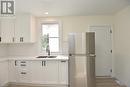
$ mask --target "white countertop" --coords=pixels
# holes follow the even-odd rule
[[[8,61],[8,58],[2,58],[1,56],[0,61],[1,62]]]
[[[0,62],[4,61],[13,60],[26,60],[31,61],[31,60],[35,61],[44,60],[68,60],[69,59],[68,56],[59,55],[55,58],[35,58],[38,56],[34,57],[35,56],[31,57],[27,57],[23,56],[25,57],[21,56],[9,57],[0,57]]]

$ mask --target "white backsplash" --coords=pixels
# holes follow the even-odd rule
[[[41,51],[40,47],[38,43],[32,43],[34,44],[28,43],[30,44],[25,43],[23,44],[9,44],[7,50],[8,56],[33,56],[42,55],[46,55],[45,51],[44,53],[41,53]],[[67,55],[68,53],[68,42],[66,41],[64,41],[62,47],[63,45],[62,49],[62,53],[61,54]]]
[[[37,44],[29,44],[25,43],[27,44],[12,44],[8,45],[8,53],[7,51],[8,55],[9,56],[34,56],[38,55],[39,52]]]
[[[0,44],[0,56],[6,56],[7,54],[7,45]]]

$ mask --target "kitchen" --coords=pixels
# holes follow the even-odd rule
[[[69,11],[62,7],[63,11],[56,7],[53,9],[58,9],[63,14],[57,13],[52,13],[48,11],[41,9],[42,8],[46,8],[51,5],[52,7],[52,5],[51,1],[46,2],[46,0],[41,3],[41,0],[37,1],[33,1],[29,6],[28,3],[32,1],[30,0],[28,1],[16,0],[16,12],[16,18],[14,17],[1,17],[0,24],[1,27],[0,30],[1,41],[0,46],[0,82],[0,86],[5,86],[12,82],[15,84],[20,82],[25,84],[21,84],[23,85],[35,86],[41,86],[43,82],[45,86],[51,85],[56,86],[68,86],[68,60],[69,62],[68,53],[68,34],[74,32],[80,33],[83,32],[89,31],[89,26],[92,25],[104,25],[108,24],[112,26],[113,30],[113,49],[114,51],[113,56],[114,54],[113,61],[113,72],[112,76],[117,78],[123,84],[127,85],[128,87],[130,86],[129,81],[129,54],[129,41],[122,38],[128,38],[129,36],[129,12],[130,14],[129,7],[129,1],[125,0],[124,1],[120,0],[119,1],[117,0],[114,2],[106,0],[105,1],[101,0],[96,4],[92,4],[92,6],[97,5],[94,7],[98,6],[100,2],[101,7],[99,8],[103,11],[101,11],[100,12],[98,8],[93,12],[87,12],[92,14],[90,15],[86,13],[83,13],[86,10],[82,11],[81,10],[81,14],[73,12],[75,15],[70,11]],[[46,50],[42,50],[41,45],[41,24],[52,23],[58,23],[59,25],[60,46],[59,48],[60,52],[58,54],[57,58],[47,58],[45,59],[35,58],[39,56],[47,55]],[[109,9],[105,10],[104,10],[102,6],[104,3],[107,7],[107,4]],[[57,53],[51,53],[52,56],[57,55]],[[107,3],[109,2],[112,6],[109,6]],[[43,3],[48,5],[46,5],[42,7]],[[63,3],[68,4],[68,1]],[[120,7],[116,6],[118,3]],[[47,15],[43,13],[48,12]],[[23,5],[25,5],[25,8],[23,8]],[[94,10],[92,9],[88,9],[92,11]],[[71,4],[74,1],[72,0]],[[108,14],[106,11],[108,10]],[[126,30],[122,30],[122,28],[124,29]],[[121,58],[125,58],[125,60],[123,59]],[[121,45],[124,44],[124,46]],[[101,12],[104,11],[103,13]],[[41,77],[46,77],[44,78]]]

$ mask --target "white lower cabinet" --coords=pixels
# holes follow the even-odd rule
[[[60,61],[59,62],[59,84],[66,85],[68,85],[68,61],[66,60],[62,60]]]
[[[44,76],[42,76],[42,82],[45,84],[58,84],[58,61],[43,61],[43,65],[42,72],[44,72],[40,74]],[[45,75],[43,75],[43,74],[44,74]]]
[[[35,61],[37,60],[33,61],[35,60],[26,61],[22,60],[24,61],[19,60],[21,61],[15,60],[11,60],[13,61],[9,61],[9,70],[11,71],[9,75],[10,81],[10,82],[23,83],[31,83],[35,84],[52,85],[67,85],[68,83],[68,63],[67,61],[51,60],[46,60],[40,61],[42,60]]]
[[[0,61],[0,87],[1,87],[5,86],[8,82],[8,61]]]
[[[30,61],[29,65],[30,69],[32,83],[45,84],[58,84],[58,61]]]
[[[16,82],[21,83],[26,83],[27,81],[27,83],[31,81],[30,77],[30,73],[28,65],[30,63],[27,61],[20,61],[14,60],[16,61],[9,61],[9,72],[10,70],[9,77],[9,82],[14,82],[18,83]]]

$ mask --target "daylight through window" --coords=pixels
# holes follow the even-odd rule
[[[42,50],[46,50],[48,47],[46,46],[49,46],[50,51],[53,52],[59,52],[60,46],[59,48],[60,45],[59,44],[60,40],[59,42],[60,39],[59,34],[59,24],[57,23],[46,23],[42,24],[42,39],[41,37]]]

